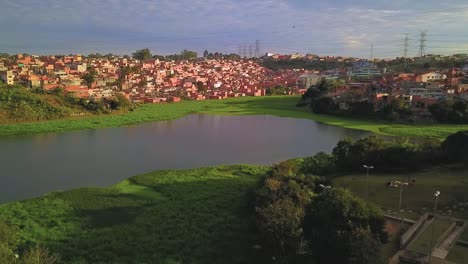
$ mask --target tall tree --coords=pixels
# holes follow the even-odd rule
[[[132,57],[135,59],[143,61],[151,58],[153,56],[148,48],[144,48],[144,49],[137,50],[136,52],[132,53]]]
[[[88,87],[89,88],[91,88],[93,83],[94,83],[95,79],[95,77],[97,74],[96,70],[92,68],[88,68],[88,70],[81,78],[85,83]]]
[[[209,53],[206,49],[203,54],[203,57],[206,58],[208,57]]]
[[[316,196],[306,209],[303,226],[305,237],[310,244],[313,253],[318,263],[361,263],[369,264],[381,262],[379,255],[374,252],[370,252],[359,250],[365,245],[374,245],[373,250],[379,251],[380,244],[387,241],[387,236],[384,230],[384,221],[383,212],[376,207],[363,201],[352,194],[348,190],[334,189],[322,195]]]

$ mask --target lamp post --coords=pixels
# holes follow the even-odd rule
[[[429,257],[428,255],[429,260],[428,263],[430,264],[432,259],[432,251],[433,239],[435,228],[435,223],[437,210],[438,198],[440,194],[440,191],[436,191],[434,194],[435,198],[434,214],[433,218],[432,229],[430,242],[429,249]]]
[[[363,165],[363,169],[364,167],[367,171],[366,178],[366,195],[365,197],[367,201],[368,199],[369,186],[368,182],[369,172],[370,169],[374,169],[374,167],[373,166]]]
[[[333,187],[329,186],[326,186],[322,184],[319,184],[319,188],[320,186],[323,190],[323,194],[325,194],[327,189],[331,189]]]
[[[401,229],[401,224],[403,217],[402,219],[401,209],[402,197],[403,187],[404,185],[408,186],[410,184],[407,182],[393,181],[389,181],[391,182],[387,183],[387,186],[392,187],[396,187],[397,189],[400,185],[399,205],[398,210],[400,217],[399,226]]]

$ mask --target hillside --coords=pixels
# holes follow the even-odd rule
[[[75,112],[80,112],[84,111],[83,107],[72,103],[62,96],[57,93],[51,94],[42,94],[34,93],[20,86],[7,86],[0,83],[0,124],[7,124],[32,121],[39,121],[56,119],[70,116]]]
[[[41,91],[31,91],[19,85],[10,86],[0,83],[0,125],[14,124],[41,121],[45,121],[59,119],[63,119],[69,117],[87,115],[91,116],[103,113],[107,114],[112,112],[112,110],[132,110],[136,107],[120,94],[114,98],[104,99],[98,102],[76,98],[61,90],[58,90],[48,93]]]

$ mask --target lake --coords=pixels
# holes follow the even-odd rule
[[[115,184],[124,179],[142,173],[163,169],[183,169],[228,164],[240,164],[244,163],[269,165],[275,162],[296,157],[310,156],[320,151],[331,151],[337,142],[344,137],[358,138],[370,135],[371,133],[318,123],[310,120],[268,116],[219,116],[194,114],[176,120],[154,122],[125,127],[78,131],[55,134],[46,134],[0,138],[0,160],[1,168],[0,203],[34,197],[48,192],[83,187],[103,187]]]

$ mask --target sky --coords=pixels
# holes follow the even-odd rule
[[[246,47],[246,53],[255,52],[255,40],[260,41],[260,53],[302,54],[337,55],[370,58],[372,44],[374,57],[389,58],[403,55],[404,33],[408,33],[408,56],[417,56],[420,32],[427,30],[426,53],[439,54],[468,53],[468,0],[395,0],[389,1],[353,0],[330,0],[326,1],[310,0],[75,0],[71,1],[55,0],[1,0],[0,17],[0,52],[44,55],[48,54],[97,53],[131,54],[137,49],[148,48],[155,54],[164,55],[178,53],[184,49],[193,50],[202,53],[205,49],[211,52],[238,53],[240,47]]]

